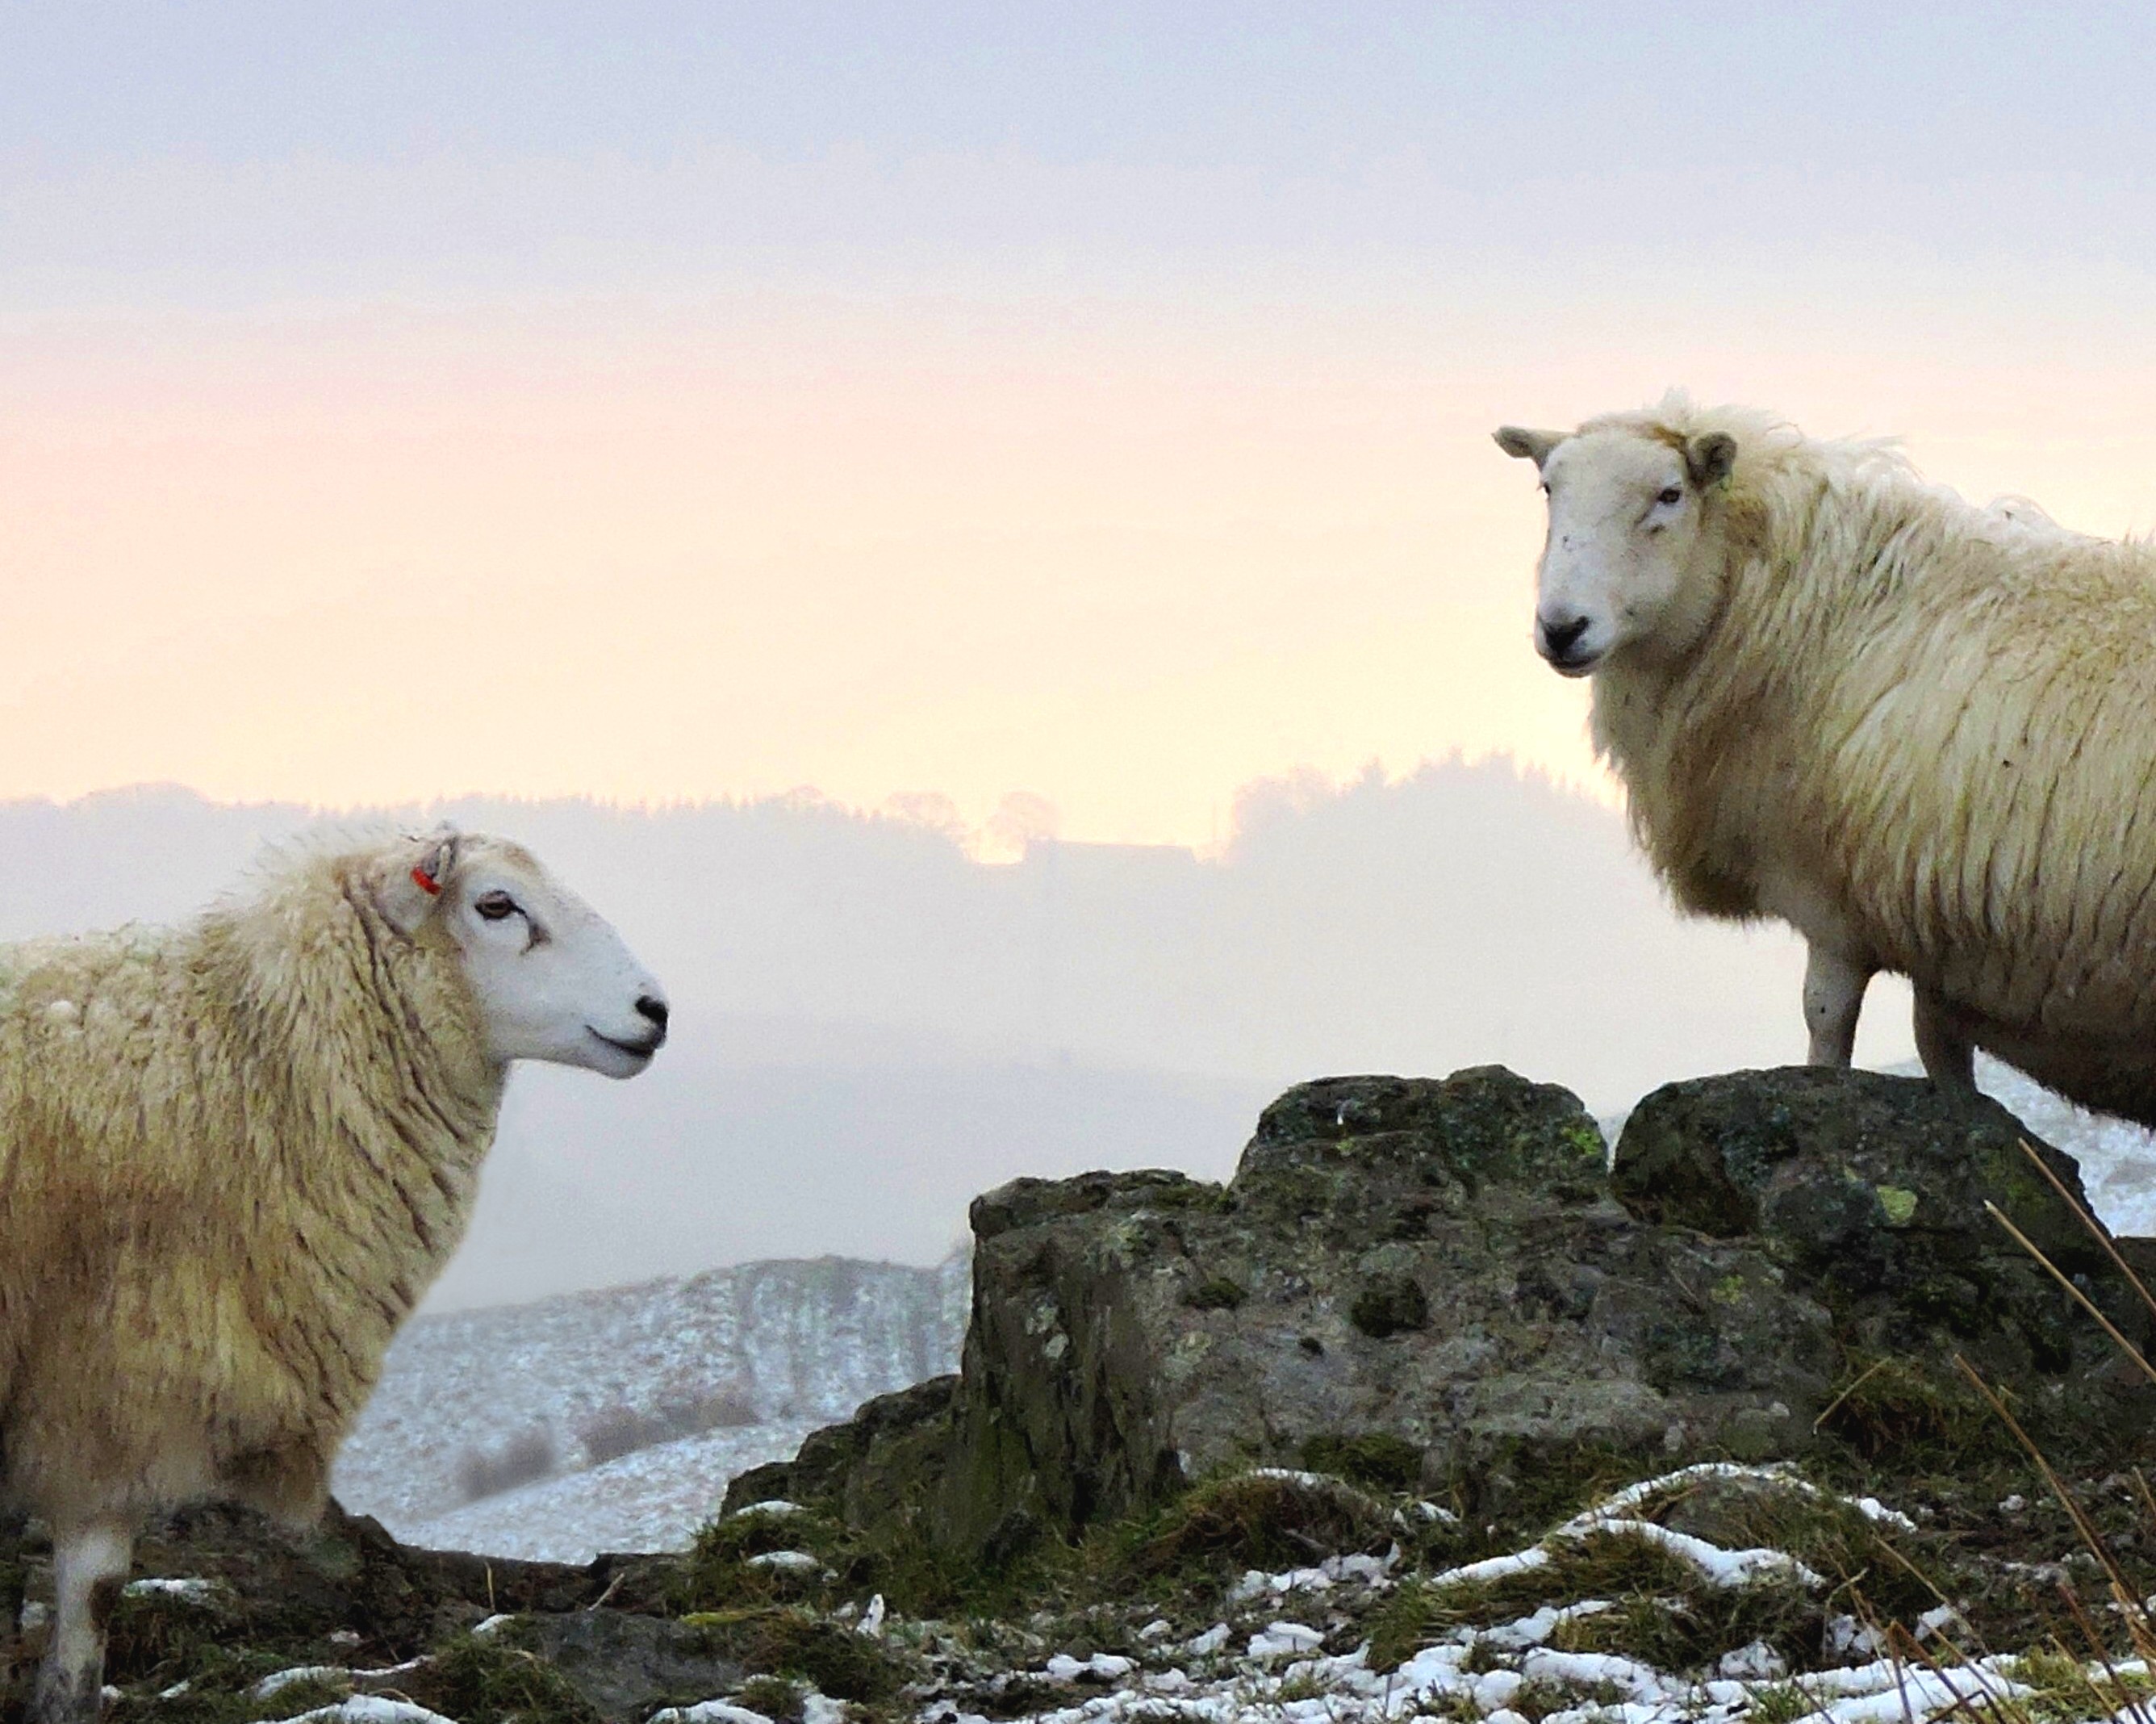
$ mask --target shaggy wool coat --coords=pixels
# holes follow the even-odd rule
[[[249,1502],[289,1521],[318,1511],[335,1452],[375,1382],[389,1340],[462,1237],[503,1083],[449,936],[433,923],[408,937],[387,923],[369,888],[370,856],[296,857],[250,894],[174,931],[134,931],[8,948],[0,960],[0,1481],[12,1503],[62,1524],[141,1512],[211,1493]]]

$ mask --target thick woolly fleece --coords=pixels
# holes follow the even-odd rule
[[[12,1503],[64,1527],[117,1520],[205,1494],[246,1500],[289,1521],[311,1518],[323,1500],[331,1458],[377,1378],[390,1338],[462,1237],[503,1086],[450,938],[434,920],[401,934],[380,908],[380,882],[411,862],[412,840],[360,852],[294,857],[242,897],[181,928],[37,943],[0,950],[0,1479]]]

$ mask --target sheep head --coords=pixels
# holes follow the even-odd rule
[[[602,917],[522,847],[506,840],[442,829],[392,846],[376,869],[375,897],[386,920],[408,937],[445,939],[454,949],[479,1008],[489,1053],[497,1063],[531,1058],[580,1067],[621,1078],[642,1072],[666,1038],[669,1010],[664,991]]]
[[[1536,462],[1548,505],[1548,533],[1539,565],[1534,645],[1546,661],[1565,676],[1585,677],[1620,653],[1643,658],[1678,656],[1697,642],[1719,598],[1718,493],[1732,470],[1738,452],[1735,440],[1722,430],[1690,435],[1648,423],[1592,425],[1576,435],[1505,426],[1495,436],[1507,453]]]

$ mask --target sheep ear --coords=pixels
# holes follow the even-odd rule
[[[1495,441],[1507,455],[1518,458],[1531,459],[1539,470],[1557,445],[1567,439],[1568,433],[1507,425],[1499,428],[1493,435]]]
[[[397,846],[385,860],[376,884],[376,895],[385,917],[399,932],[414,933],[433,911],[455,862],[459,835],[445,828]]]
[[[1687,469],[1695,485],[1704,490],[1727,478],[1732,471],[1737,455],[1735,438],[1722,431],[1698,435],[1687,440],[1684,451]]]

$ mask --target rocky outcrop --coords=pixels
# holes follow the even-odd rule
[[[778,1495],[828,1504],[857,1526],[906,1526],[942,1549],[994,1557],[1045,1530],[1065,1536],[1163,1499],[1219,1469],[1380,1453],[1425,1490],[1480,1507],[1614,1457],[1786,1456],[1806,1450],[1843,1388],[1886,1362],[1951,1394],[1957,1353],[2035,1408],[2073,1389],[2078,1422],[2144,1421],[2151,1409],[2101,1333],[1985,1211],[1994,1202],[2102,1306],[2138,1334],[2145,1320],[2106,1255],[2019,1150],[2020,1128],[1998,1107],[1952,1104],[1922,1081],[1797,1068],[1670,1085],[1632,1114],[1614,1156],[1576,1097],[1491,1067],[1435,1081],[1354,1077],[1301,1085],[1268,1108],[1227,1186],[1158,1171],[1015,1182],[976,1201],[973,1310],[960,1376],[870,1403],[852,1423],[812,1437],[796,1462],[744,1476],[729,1503]],[[2038,1146],[2070,1191],[2078,1188],[2071,1161]]]

